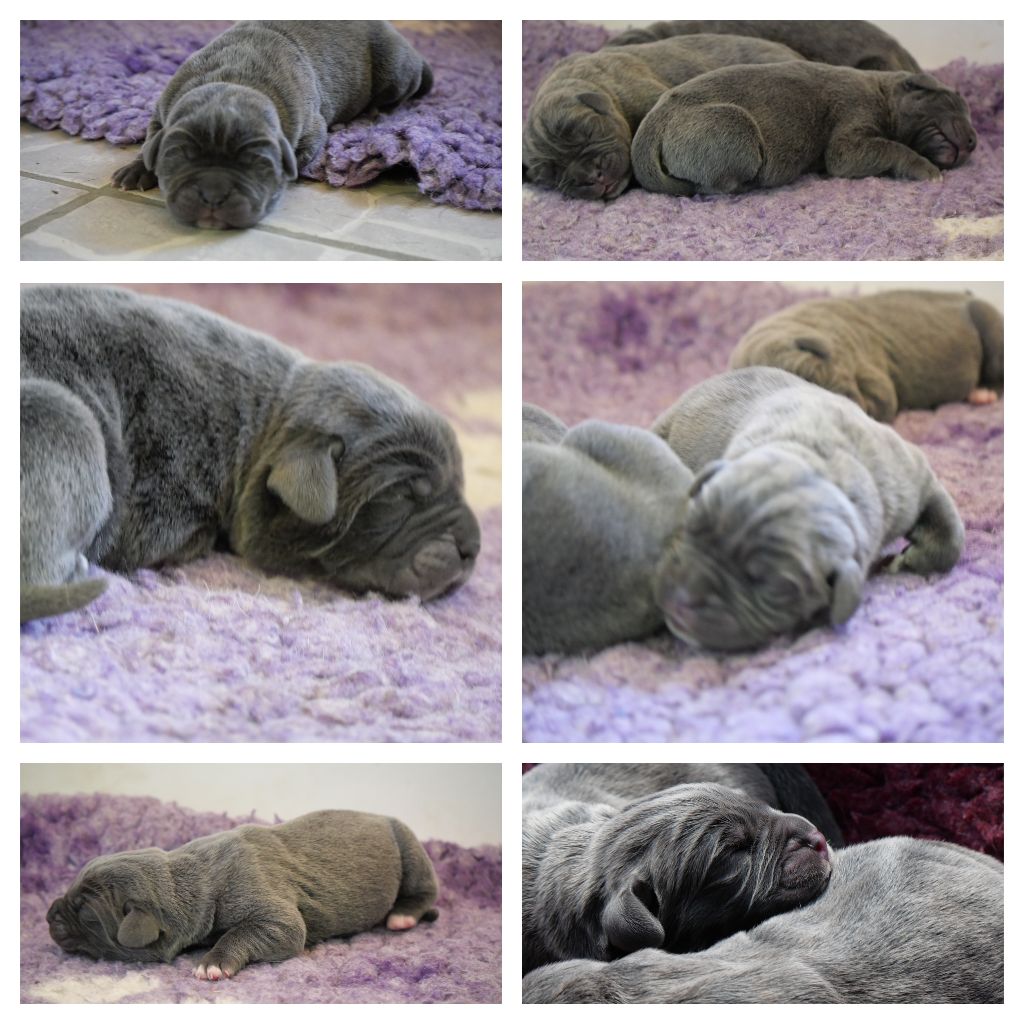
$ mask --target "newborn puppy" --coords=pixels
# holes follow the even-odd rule
[[[735,64],[757,64],[800,59],[797,53],[779,44],[729,35],[708,35],[571,55],[558,62],[540,86],[528,112],[523,138],[523,162],[528,180],[560,190],[572,198],[615,199],[631,181],[630,144],[637,127],[665,90],[713,69]]]
[[[169,852],[155,848],[96,857],[84,867],[67,893],[53,902],[47,914],[51,937],[67,952],[108,960],[169,963],[188,946],[214,943],[195,968],[195,977],[212,981],[233,976],[250,962],[281,961],[300,954],[305,947],[335,936],[348,936],[383,924],[396,931],[436,919],[437,880],[427,853],[408,827],[393,818],[351,811],[318,811],[272,827],[248,825],[194,840]]]
[[[865,579],[886,545],[904,536],[910,544],[889,562],[887,571],[946,572],[958,562],[965,533],[955,506],[919,449],[903,440],[892,428],[876,423],[852,402],[778,369],[748,368],[716,376],[687,391],[652,427],[697,474],[682,531],[658,571],[654,591],[672,632],[691,645],[721,650],[749,649],[827,615],[833,625],[846,622],[858,608]]]
[[[208,228],[246,228],[258,222],[272,209],[286,184],[317,157],[326,142],[328,126],[346,122],[371,109],[385,109],[430,91],[432,72],[424,60],[394,28],[384,21],[241,21],[186,60],[174,75],[159,99],[140,155],[113,175],[112,183],[123,189],[150,189],[159,183],[173,217],[185,224]]]
[[[524,406],[524,436],[548,435],[551,441],[527,441],[523,446],[523,653],[576,652],[643,637],[659,629],[665,621],[654,600],[653,575],[672,537],[681,525],[692,475],[663,441],[643,429],[588,420],[557,437],[558,421],[536,426],[543,411]]]
[[[76,608],[94,598],[102,582],[81,579],[88,562],[117,572],[187,562],[226,547],[263,571],[316,579],[353,591],[432,599],[461,585],[471,573],[479,546],[479,525],[464,499],[461,457],[453,431],[440,415],[392,380],[359,363],[313,363],[273,340],[188,304],[102,287],[52,286],[25,289],[22,294],[21,393],[21,557],[22,621]]]
[[[947,402],[969,401],[978,405],[995,401],[1003,382],[1003,316],[997,309],[969,294],[907,290],[853,298],[815,300],[794,305],[755,324],[741,340],[730,359],[732,369],[758,365],[779,367],[853,400],[873,418],[890,423],[900,409],[930,409]]]
[[[863,69],[917,72],[921,70],[915,59],[891,36],[870,22],[833,20],[755,21],[660,21],[643,28],[630,29],[611,39],[606,45],[615,46],[637,44],[698,33],[723,33],[761,38],[786,45],[808,60],[829,64]]]
[[[523,971],[575,956],[607,961],[649,946],[680,952],[705,948],[724,937],[817,898],[828,883],[832,860],[825,835],[806,818],[768,805],[821,811],[837,844],[842,842],[829,810],[804,770],[796,765],[771,765],[774,776],[796,798],[791,805],[779,800],[779,793],[761,766],[705,764],[550,764],[537,767],[523,778]]]
[[[632,144],[633,170],[639,184],[652,191],[678,195],[734,193],[789,184],[808,171],[848,178],[886,175],[920,181],[941,180],[941,171],[962,166],[978,141],[963,97],[928,74],[899,72],[861,71],[808,62],[789,62],[769,66],[728,68],[710,72],[665,93],[641,123]]]
[[[708,1003],[994,1003],[1003,1001],[1003,867],[991,857],[951,844],[895,836],[848,847],[835,855],[831,883],[814,903],[772,918],[750,931],[736,934],[703,952],[681,956],[650,948],[611,963],[579,959],[542,968],[524,978],[523,1002]]]

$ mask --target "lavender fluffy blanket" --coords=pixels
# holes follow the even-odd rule
[[[414,27],[398,26],[434,68],[435,86],[428,96],[390,112],[362,118],[332,131],[323,154],[301,175],[336,186],[358,186],[370,182],[390,167],[409,164],[417,175],[420,190],[434,201],[468,209],[493,210],[501,206],[501,22],[416,22]],[[188,56],[230,26],[231,22],[171,22],[34,21],[21,23],[21,117],[33,125],[121,145],[141,142],[159,95],[175,70]]]
[[[248,568],[232,555],[216,555],[181,568],[109,577],[108,592],[82,611],[26,625],[21,632],[22,738],[26,741],[492,741],[500,739],[500,288],[494,285],[332,286],[139,286],[139,290],[186,299],[272,335],[315,358],[367,361],[417,392],[454,422],[464,452],[469,500],[482,518],[482,552],[472,578],[454,595],[429,603],[353,597],[326,586],[268,576]]]
[[[942,82],[961,91],[970,105],[979,140],[976,152],[963,168],[944,174],[941,183],[912,183],[883,178],[848,180],[807,175],[791,186],[739,195],[689,199],[650,193],[634,187],[611,203],[568,199],[558,193],[523,183],[523,258],[531,260],[909,260],[1001,258],[1003,239],[1003,65],[974,65],[959,59],[933,72]],[[523,115],[540,83],[556,61],[572,52],[598,50],[610,34],[602,27],[573,22],[523,22]]]
[[[646,642],[618,645],[588,657],[548,657],[523,661],[524,740],[533,742],[712,741],[996,742],[1002,739],[1003,641],[1003,410],[1001,402],[986,407],[957,404],[900,414],[894,426],[903,437],[920,446],[957,503],[966,527],[967,543],[959,565],[945,577],[881,576],[868,581],[862,605],[846,627],[818,628],[753,653],[720,656],[692,652],[665,632]],[[524,290],[523,397],[573,423],[592,416],[646,427],[687,388],[727,368],[728,355],[741,335],[757,320],[813,293],[762,283],[577,284],[527,285]]]
[[[257,819],[195,812],[150,798],[96,795],[21,797],[21,1002],[190,1003],[488,1003],[500,1001],[501,854],[494,846],[469,849],[436,839],[424,843],[439,876],[439,920],[399,934],[379,928],[350,938],[327,941],[284,963],[250,965],[234,979],[211,984],[192,977],[198,953],[186,953],[167,966],[98,961],[66,954],[49,938],[45,916],[49,903],[63,892],[86,862],[97,855],[154,845],[168,850],[192,839]]]

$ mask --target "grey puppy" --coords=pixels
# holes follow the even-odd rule
[[[711,378],[686,392],[652,427],[697,474],[681,534],[659,568],[654,590],[670,629],[689,644],[723,650],[750,648],[825,616],[835,625],[848,621],[858,607],[866,578],[887,544],[905,536],[910,544],[887,564],[888,572],[943,573],[955,566],[963,546],[964,528],[952,499],[936,477],[923,453],[888,427],[873,421],[854,403],[781,370],[759,367],[737,370]]]
[[[793,305],[755,324],[743,337],[729,359],[732,369],[758,365],[782,368],[852,400],[876,420],[891,422],[900,409],[930,409],[947,402],[969,401],[978,405],[993,402],[1003,382],[1003,316],[995,307],[966,293],[906,290],[860,297],[816,300]]]
[[[523,778],[523,967],[526,972],[548,962],[582,957],[606,961],[650,946],[678,952],[703,949],[724,937],[818,897],[830,880],[831,856],[824,831],[836,846],[842,838],[825,802],[804,769],[795,765],[689,764],[549,764],[537,767]]]
[[[21,328],[21,553],[22,621],[77,608],[95,597],[103,582],[81,579],[89,562],[120,572],[189,561],[225,547],[264,571],[318,579],[349,590],[433,598],[460,585],[471,573],[479,546],[479,527],[463,496],[462,460],[453,430],[441,416],[398,384],[360,363],[313,363],[273,340],[188,304],[107,288],[56,286],[23,290]]]
[[[634,138],[631,152],[635,177],[644,189],[676,195],[734,193],[789,184],[806,172],[823,172],[834,177],[855,178],[886,175],[920,181],[941,180],[941,170],[962,166],[978,141],[963,97],[928,74],[856,70],[803,61],[754,67],[736,67],[710,72],[665,93],[641,124]]]
[[[123,189],[151,189],[159,183],[171,214],[182,223],[207,228],[244,228],[254,225],[272,209],[286,184],[317,157],[325,144],[329,125],[346,122],[371,109],[385,109],[429,92],[433,78],[428,64],[394,28],[384,21],[241,21],[185,60],[160,96],[140,155],[113,175],[112,183]]]
[[[836,853],[831,881],[825,893],[812,904],[772,918],[748,932],[734,935],[705,951],[681,956],[650,948],[611,963],[578,960],[545,967],[524,978],[523,1002],[712,1003],[997,1003],[1003,1000],[1003,867],[991,857],[951,844],[895,836],[849,847]]]
[[[658,21],[644,28],[630,29],[611,39],[606,45],[617,46],[644,43],[688,34],[719,33],[756,37],[784,44],[812,61],[867,70],[920,71],[918,63],[893,37],[868,21],[816,20],[778,21],[763,20],[741,21],[684,21]]]
[[[694,477],[661,439],[643,429],[590,420],[569,429],[534,407],[524,405],[524,436],[545,438],[523,444],[523,653],[576,652],[647,636],[663,626],[664,619],[654,600],[653,578],[656,567],[683,520],[687,492]]]
[[[631,182],[630,144],[638,125],[666,90],[710,70],[736,64],[758,64],[800,59],[797,53],[779,44],[736,36],[712,35],[670,39],[643,45],[573,54],[559,61],[538,88],[528,113],[523,136],[523,162],[528,180],[557,189],[574,198],[615,199]]]
[[[168,963],[190,946],[213,944],[194,970],[197,978],[213,981],[233,976],[250,962],[282,961],[327,938],[352,935],[382,924],[395,931],[436,919],[437,879],[425,850],[409,828],[394,818],[352,811],[328,810],[310,813],[276,826],[246,825],[192,841],[169,852],[155,848],[96,857],[84,867],[67,893],[53,902],[47,914],[51,937],[66,951],[107,960]]]

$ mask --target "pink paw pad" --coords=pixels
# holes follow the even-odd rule
[[[194,973],[195,977],[202,980],[215,981],[231,977],[230,972],[216,965],[205,965],[201,964],[195,968]]]
[[[392,914],[387,917],[386,926],[389,930],[406,930],[414,927],[416,923],[416,919],[410,915]]]
[[[971,391],[968,396],[968,402],[971,404],[985,405],[995,403],[998,399],[998,395],[996,391],[990,389],[980,388],[976,388]]]

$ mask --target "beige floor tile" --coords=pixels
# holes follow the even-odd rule
[[[74,199],[88,194],[87,190],[61,185],[30,178],[22,178],[20,189],[20,220],[22,224],[54,210]]]
[[[113,172],[133,159],[140,146],[116,147],[102,140],[91,141],[69,136],[58,130],[49,132],[23,125],[21,133],[21,170],[98,188],[107,185]]]

